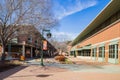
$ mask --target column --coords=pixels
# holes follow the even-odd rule
[[[105,62],[108,62],[109,54],[109,43],[106,43],[105,46]]]
[[[78,51],[76,49],[75,53],[76,51],[76,58],[78,55]]]
[[[31,59],[33,56],[33,47],[31,47],[31,52],[30,50],[31,54]]]
[[[24,54],[21,55],[25,57],[25,45],[23,43],[22,49],[22,53]]]
[[[99,55],[99,47],[97,45],[96,50],[96,61],[98,61]]]

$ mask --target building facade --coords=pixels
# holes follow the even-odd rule
[[[116,63],[116,64],[120,63],[120,1],[118,0],[112,0],[102,11],[86,28],[86,29],[83,30],[79,35],[71,44],[73,44],[70,46],[72,46],[71,50],[71,54],[73,54],[78,57],[88,58],[96,61],[103,62]]]
[[[41,55],[41,48],[43,39],[45,39],[36,28],[32,25],[18,25],[19,29],[13,34],[14,37],[12,39],[8,44],[6,47],[6,52],[8,56],[7,57],[11,59],[12,58],[20,58],[20,56],[24,56],[26,58],[40,57]],[[48,48],[45,52],[44,50],[45,54],[43,54],[43,55],[51,57],[54,56],[54,53],[56,50],[53,45],[51,45],[46,39],[47,43],[47,48]],[[0,46],[0,52],[1,50],[2,46],[1,48]]]
[[[37,56],[38,53],[36,53],[36,49],[37,50],[41,51],[40,50],[41,43],[40,45],[41,39],[41,35],[39,31],[32,25],[18,25],[19,29],[15,32],[16,33],[12,35],[14,36],[12,39],[9,43],[6,48],[6,53],[7,51],[8,55],[13,57],[14,58],[18,57],[23,56],[26,58],[34,57]],[[40,52],[39,53],[40,56]]]

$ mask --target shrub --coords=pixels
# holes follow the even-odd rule
[[[73,64],[73,62],[71,60],[67,59],[65,59],[65,64]]]
[[[65,61],[66,57],[62,55],[59,55],[55,57],[55,60],[61,61]]]

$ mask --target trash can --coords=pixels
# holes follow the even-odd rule
[[[25,59],[25,57],[24,56],[20,56],[20,60],[24,61]]]

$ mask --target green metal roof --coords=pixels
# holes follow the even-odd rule
[[[84,50],[89,49],[91,49],[91,46],[84,46],[82,49]]]
[[[81,38],[83,37],[94,29],[106,20],[111,16],[116,13],[116,12],[120,10],[120,0],[112,0],[100,13],[99,15],[98,13],[98,15],[85,29],[74,39],[71,43],[73,47],[75,45],[84,39]]]
[[[86,46],[78,48],[77,48],[74,47],[70,50],[73,51],[80,50],[78,51],[82,50],[86,50],[91,49],[91,45],[87,45],[89,46]]]

